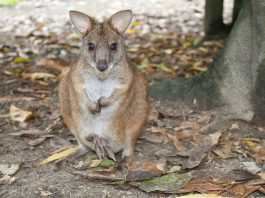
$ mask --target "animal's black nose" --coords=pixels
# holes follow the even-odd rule
[[[107,61],[103,60],[99,61],[98,60],[97,66],[98,70],[102,72],[106,70],[108,68]]]

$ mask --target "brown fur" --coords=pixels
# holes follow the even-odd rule
[[[92,18],[88,17],[91,21],[92,27],[87,28],[92,30],[83,35],[81,53],[78,63],[72,67],[66,75],[61,79],[59,91],[60,107],[61,113],[66,124],[77,139],[80,147],[92,147],[83,136],[85,115],[89,115],[92,118],[104,113],[104,108],[107,108],[117,101],[120,101],[117,108],[106,122],[100,123],[103,125],[109,124],[109,129],[103,138],[113,141],[113,145],[117,144],[121,145],[121,150],[123,150],[122,163],[129,163],[132,157],[135,143],[140,134],[147,117],[148,109],[148,99],[147,84],[143,74],[136,69],[133,65],[129,63],[126,57],[125,50],[121,33],[124,29],[115,29],[112,25],[112,18],[101,23],[98,22]],[[118,81],[119,85],[109,97],[104,97],[96,101],[90,100],[83,87],[91,81],[87,81],[87,75],[97,78],[100,83],[112,78]],[[106,60],[109,66],[107,70],[103,72],[99,72],[95,66],[97,61],[102,59]],[[87,47],[87,43],[96,43],[96,51],[90,52]],[[107,47],[113,42],[118,43],[118,49],[114,52]],[[93,115],[94,110],[102,112]],[[119,151],[114,149],[115,152]],[[88,130],[90,126],[88,124]]]

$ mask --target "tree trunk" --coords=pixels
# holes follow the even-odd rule
[[[265,0],[244,0],[238,16],[224,48],[207,72],[197,76],[187,79],[180,79],[163,81],[153,86],[150,95],[162,99],[177,100],[190,103],[195,99],[197,100],[199,105],[206,108],[219,106],[222,112],[226,114],[228,119],[240,119],[250,121],[254,118],[258,121],[265,119],[265,31]]]
[[[223,0],[206,0],[205,12],[204,27],[205,37],[207,38],[211,38],[217,36],[219,36],[223,31],[224,33],[225,26],[223,22]]]
[[[242,0],[234,0],[233,14],[232,19],[232,23],[233,25],[236,20],[240,10],[242,6]]]

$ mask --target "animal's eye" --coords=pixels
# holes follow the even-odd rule
[[[95,45],[93,43],[89,43],[88,46],[89,51],[91,51],[95,49]]]
[[[110,45],[110,49],[114,51],[117,50],[117,43],[113,43]]]

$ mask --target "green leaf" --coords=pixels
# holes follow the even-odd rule
[[[91,164],[93,160],[97,159],[97,156],[92,154],[93,155],[87,155],[86,160],[85,158],[85,163],[89,164],[90,165]]]
[[[149,64],[150,64],[148,58],[144,58],[142,62],[140,62],[142,63],[136,66],[140,69],[146,69]]]
[[[107,169],[115,166],[115,162],[114,161],[107,158],[104,158],[100,164],[96,167],[91,167],[87,168],[87,171],[90,172],[100,171],[105,170]],[[96,160],[97,158],[97,156],[95,155],[90,155],[86,157],[85,163],[86,163],[90,166],[92,164],[93,160]]]
[[[0,0],[0,6],[12,6],[17,4],[22,0]]]
[[[16,57],[13,61],[13,63],[26,63],[31,62],[29,58],[25,57]]]
[[[170,173],[161,177],[154,178],[147,180],[139,182],[131,182],[130,184],[136,187],[137,187],[143,191],[148,193],[151,192],[155,191],[168,192],[174,192],[180,189],[186,185],[191,179],[192,177],[190,173],[179,174],[177,173]]]
[[[112,160],[106,158],[105,157],[99,166],[103,168],[107,168],[111,167],[115,165],[115,162]]]
[[[125,184],[126,181],[124,180],[120,180],[116,181],[109,181],[103,182],[106,184],[118,186]]]
[[[153,67],[157,67],[158,68],[162,71],[170,73],[174,73],[175,69],[166,65],[163,63],[159,64],[153,64]]]

